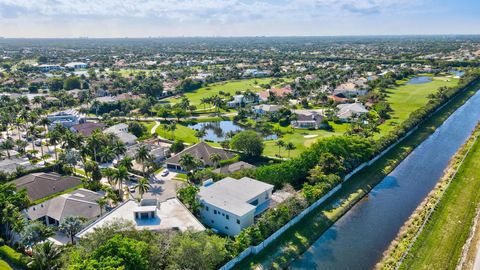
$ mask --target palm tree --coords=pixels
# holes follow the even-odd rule
[[[143,199],[143,195],[150,190],[151,186],[147,178],[142,178],[140,179],[139,179],[137,184],[135,185],[135,189],[137,189],[140,195],[140,198]]]
[[[275,142],[275,145],[278,146],[278,154],[280,157],[280,151],[281,147],[284,147],[285,146],[285,142],[283,140],[279,140]]]
[[[39,120],[38,124],[44,126],[45,130],[45,134],[48,134],[48,127],[51,123],[51,120],[45,117],[44,117]]]
[[[32,150],[35,151],[35,143],[36,137],[38,134],[38,130],[35,125],[30,125],[32,126],[27,127],[27,137],[28,135],[31,139],[32,143]]]
[[[9,159],[11,158],[10,151],[11,150],[14,148],[14,141],[13,143],[12,139],[7,139],[0,144],[0,148],[5,151],[6,151],[7,155]]]
[[[97,200],[96,201],[99,206],[100,212],[100,216],[103,216],[103,211],[106,204],[107,206],[107,201],[105,197],[103,197]]]
[[[137,150],[137,152],[135,156],[135,159],[137,162],[142,164],[142,169],[143,175],[145,175],[145,171],[146,163],[152,159],[151,154],[150,156],[149,150],[145,145],[141,145]]]
[[[116,171],[112,168],[107,168],[103,170],[103,174],[107,179],[107,183],[108,181],[109,185],[113,187],[114,185],[113,177],[115,176]]]
[[[101,162],[104,163],[110,162],[115,158],[115,154],[114,150],[110,147],[107,146],[107,147],[102,148],[100,152],[98,154]]]
[[[56,160],[58,160],[57,146],[61,139],[61,135],[57,130],[53,130],[51,133],[50,131],[48,135],[49,139],[49,144],[54,145],[55,159]]]
[[[205,129],[202,128],[202,129],[197,130],[195,133],[195,137],[196,137],[200,140],[202,140],[203,137],[206,136],[207,133]]]
[[[286,143],[284,147],[288,152],[288,157],[290,157],[290,151],[295,149],[297,147],[291,142],[287,142],[289,143]]]
[[[179,162],[183,170],[187,171],[187,180],[189,180],[191,173],[191,171],[198,167],[200,165],[200,161],[195,158],[194,156],[189,153],[185,153],[181,155],[180,160]]]
[[[44,270],[51,270],[60,269],[60,265],[59,260],[62,253],[60,248],[51,241],[45,241],[45,242],[35,245],[33,249],[31,262],[29,263],[29,267],[33,269]]]
[[[115,181],[119,186],[120,197],[123,201],[122,189],[123,181],[127,181],[129,179],[129,175],[127,170],[125,167],[121,166],[120,166],[116,172],[113,178]]]
[[[133,158],[128,156],[126,156],[118,162],[118,166],[120,167],[121,166],[125,167],[128,170],[126,171],[131,171],[133,168]]]
[[[175,131],[177,127],[176,128],[176,123],[174,120],[171,124],[167,124],[165,125],[165,129],[172,132],[172,140],[176,139],[175,138]]]
[[[214,153],[210,155],[210,159],[214,164],[215,168],[219,167],[218,166],[219,161],[223,158],[217,153]]]
[[[117,140],[113,143],[112,148],[112,149],[116,156],[117,162],[120,156],[120,155],[124,155],[126,153],[127,149],[125,145],[122,141],[118,140]]]
[[[71,217],[66,217],[60,225],[59,230],[66,234],[70,237],[71,243],[74,244],[74,237],[82,228],[84,223],[84,219],[81,217],[69,216]]]
[[[104,136],[102,132],[98,130],[95,130],[87,140],[87,144],[92,150],[94,156],[94,160],[97,161],[97,152],[104,144],[104,139],[103,141]]]

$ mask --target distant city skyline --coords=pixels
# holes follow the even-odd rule
[[[127,0],[123,1],[107,0],[102,1],[88,0],[83,1],[67,0],[0,0],[0,36],[5,37],[45,38],[100,37],[170,37],[193,36],[328,36],[351,35],[430,35],[457,34],[480,34],[480,15],[480,1],[470,0],[292,0],[267,0],[263,1],[251,0],[178,0]]]

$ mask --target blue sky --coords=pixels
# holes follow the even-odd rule
[[[356,35],[427,34],[480,34],[480,0],[266,0],[262,1],[252,0],[0,0],[0,37],[120,37],[195,36],[255,36]]]

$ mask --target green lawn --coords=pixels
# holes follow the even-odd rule
[[[455,269],[463,247],[467,239],[475,217],[477,207],[480,202],[480,173],[480,141],[477,140],[459,170],[457,174],[444,194],[431,217],[412,247],[409,254],[401,266],[401,269]]]
[[[10,267],[10,266],[7,262],[1,259],[0,260],[0,270],[11,270],[14,268]]]
[[[345,133],[348,126],[348,124],[339,124],[331,123],[334,131],[318,130],[298,129],[294,129],[290,127],[281,127],[277,124],[274,125],[275,128],[279,128],[283,131],[288,133],[284,134],[280,139],[286,142],[292,142],[296,148],[290,152],[290,157],[295,157],[297,156],[312,144],[321,138],[336,135],[341,135]],[[277,140],[269,140],[265,142],[265,147],[263,155],[269,156],[273,156],[278,155],[278,146],[274,145]],[[288,153],[289,152],[282,148],[280,150],[280,155],[283,157],[288,157]]]
[[[210,97],[214,95],[219,95],[220,90],[221,91],[235,95],[236,91],[243,91],[250,90],[254,92],[259,92],[264,89],[260,88],[260,84],[266,84],[271,82],[272,78],[258,78],[254,79],[250,79],[231,81],[224,82],[211,84],[209,86],[200,88],[200,89],[190,92],[183,94],[190,100],[191,104],[197,106],[199,109],[204,107],[200,105],[201,99],[206,97]],[[174,97],[163,100],[167,102],[174,104],[179,102],[182,98],[172,98]],[[254,83],[257,82],[257,84]]]
[[[307,215],[298,223],[287,230],[279,237],[258,254],[249,256],[233,269],[254,269],[261,264],[263,269],[278,268],[284,268],[304,252],[337,220],[362,198],[403,160],[417,146],[432,134],[450,115],[470,98],[476,91],[480,85],[479,82],[459,94],[447,105],[423,123],[411,135],[391,149],[390,151],[371,165],[365,168],[356,174],[343,184],[340,190],[327,200],[314,211]]]
[[[424,106],[428,101],[428,96],[433,93],[437,92],[440,87],[444,86],[448,86],[448,87],[457,85],[458,79],[451,77],[433,77],[431,82],[420,84],[403,84],[397,87],[387,90],[387,101],[391,106],[393,112],[390,113],[391,118],[386,121],[380,127],[380,134],[376,136],[379,137],[386,134],[407,119],[412,112]]]

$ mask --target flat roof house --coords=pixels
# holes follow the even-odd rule
[[[185,230],[202,231],[206,229],[188,210],[178,199],[172,198],[158,204],[156,199],[143,200],[139,203],[133,200],[128,200],[86,227],[75,236],[81,238],[101,227],[106,226],[113,222],[121,220],[132,222],[137,230],[150,230],[154,231],[169,230],[174,230],[187,231]]]
[[[168,169],[179,170],[183,170],[180,164],[180,159],[183,154],[188,153],[192,155],[203,163],[204,166],[210,166],[214,165],[210,158],[213,153],[219,154],[223,160],[233,158],[234,154],[231,153],[219,148],[215,148],[202,141],[192,146],[187,148],[175,155],[167,159],[165,162]]]
[[[82,62],[71,62],[66,64],[65,63],[65,68],[76,69],[84,69],[88,67],[88,65],[86,63]]]
[[[254,112],[262,115],[268,113],[273,113],[278,111],[284,106],[278,105],[261,104],[253,107],[253,110]]]
[[[86,218],[88,220],[94,219],[100,216],[101,214],[100,208],[97,201],[104,196],[99,193],[81,188],[69,193],[60,195],[54,198],[28,208],[24,211],[29,220],[38,220],[43,222],[47,225],[52,225],[59,226],[65,218],[74,216]]]
[[[72,188],[79,186],[82,182],[81,178],[70,176],[62,176],[57,173],[31,173],[10,182],[15,185],[17,190],[26,189],[28,198],[32,201],[35,201],[49,196],[66,190]]]
[[[214,183],[205,183],[197,194],[197,198],[203,207],[200,209],[200,215],[203,223],[217,230],[222,233],[232,236],[239,234],[241,230],[250,226],[254,223],[254,218],[263,212],[269,207],[274,186],[251,178],[245,177],[238,180],[233,178],[228,177]]]
[[[67,111],[63,111],[48,115],[47,116],[47,120],[48,118],[51,122],[49,129],[53,129],[57,124],[61,124],[66,127],[70,128],[75,125],[85,122],[85,118],[79,114],[79,112],[75,110],[65,110]]]

